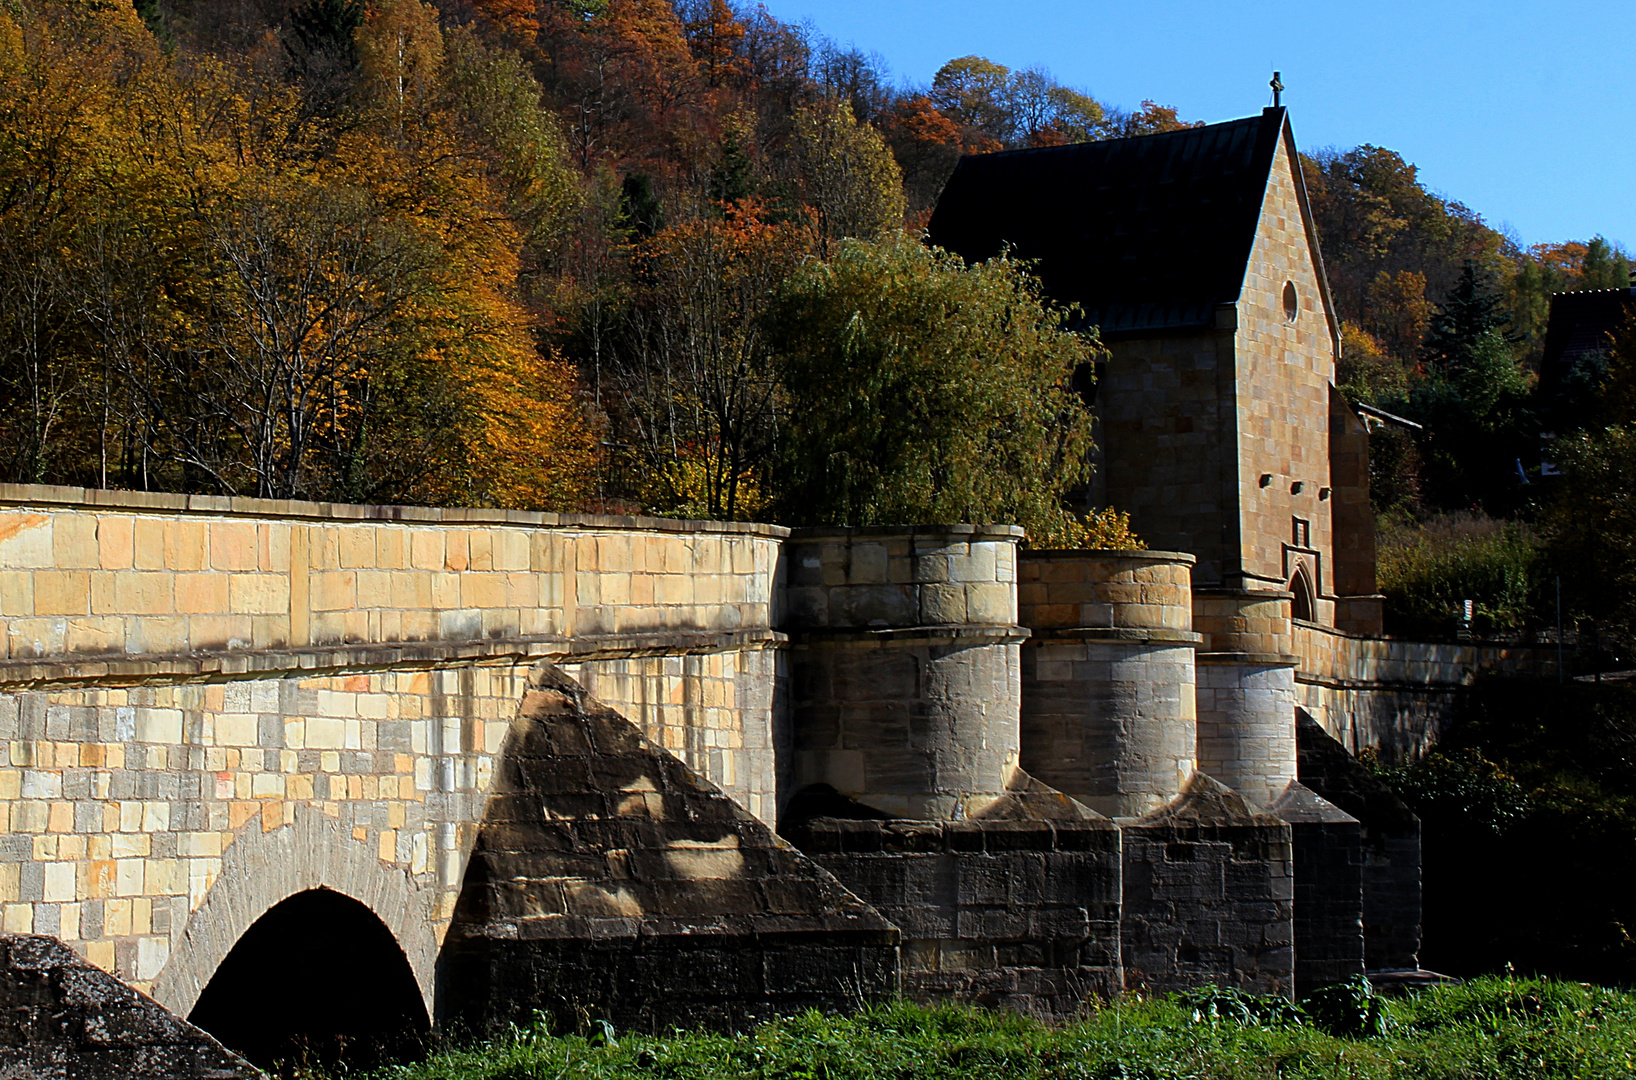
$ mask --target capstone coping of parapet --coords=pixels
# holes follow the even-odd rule
[[[1201,633],[1163,628],[1074,627],[1032,629],[1030,643],[1036,645],[1063,639],[1094,642],[1140,644],[1165,644],[1196,648],[1204,643],[1204,637]]]
[[[48,485],[0,484],[0,506],[246,517],[350,523],[377,522],[406,524],[483,525],[682,533],[735,534],[781,539],[791,534],[788,528],[771,524],[617,515],[572,514],[476,507],[437,507],[357,504],[97,489]]]
[[[929,624],[906,627],[846,628],[815,628],[788,631],[789,642],[793,648],[828,647],[857,647],[935,645],[955,642],[970,645],[1021,643],[1030,637],[1031,630],[1018,625],[972,624]]]
[[[798,527],[787,531],[790,539],[797,541],[848,538],[865,538],[869,539],[926,537],[963,538],[970,540],[996,540],[1021,539],[1027,534],[1021,526],[1009,525],[984,525],[956,523],[948,524],[886,525],[849,527],[844,526]]]
[[[1176,551],[1140,549],[1040,549],[1026,548],[1020,554],[1024,560],[1052,560],[1117,559],[1141,562],[1162,562],[1195,565],[1198,559],[1191,553]]]
[[[1280,667],[1297,668],[1302,662],[1302,658],[1297,655],[1269,653],[1234,651],[1196,652],[1196,663],[1206,665],[1233,665],[1267,667]]]
[[[89,684],[101,687],[285,677],[317,678],[330,675],[440,668],[449,666],[533,663],[542,658],[561,664],[641,657],[754,651],[787,647],[789,636],[773,629],[745,628],[721,631],[674,630],[648,634],[509,637],[391,643],[369,643],[284,649],[203,651],[183,654],[87,654],[64,657],[0,661],[0,687],[8,690]]]

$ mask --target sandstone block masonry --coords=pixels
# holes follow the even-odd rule
[[[1531,658],[1370,640],[1290,617],[1290,594],[1192,592],[1190,557],[1172,552],[1019,554],[1016,529],[964,526],[799,532],[753,525],[263,502],[37,488],[0,489],[0,930],[52,936],[168,1008],[186,1015],[246,931],[285,898],[327,888],[362,902],[401,946],[429,1015],[444,1016],[438,972],[458,940],[467,966],[501,980],[493,1006],[558,993],[578,938],[546,915],[594,920],[611,981],[585,1007],[658,1024],[662,1006],[626,985],[665,965],[709,964],[721,1008],[696,1000],[689,1015],[732,1024],[783,1003],[860,1001],[898,984],[922,996],[976,996],[1060,1016],[1087,990],[1211,979],[1276,990],[1290,985],[1289,941],[1346,918],[1347,898],[1303,888],[1299,866],[1348,865],[1346,822],[1319,817],[1335,858],[1293,859],[1290,822],[1262,813],[1274,781],[1295,778],[1294,705],[1352,748],[1424,729],[1472,669]],[[577,836],[571,860],[549,844],[552,822],[517,814],[509,783],[548,793],[518,717],[548,671],[633,724],[649,773],[602,755],[549,764],[553,817]],[[1364,907],[1380,955],[1412,956],[1414,931],[1393,923],[1412,908],[1410,831],[1392,826],[1393,866]],[[535,867],[528,918],[459,914],[478,850]],[[818,871],[766,832],[783,826],[880,921],[869,940],[846,938],[791,886]],[[656,943],[700,910],[632,900],[644,880],[716,897],[725,929],[697,951]],[[736,803],[736,853],[653,822]],[[789,918],[800,980],[783,983],[762,929]],[[1245,674],[1259,664],[1284,674],[1269,693]],[[572,823],[630,816],[611,833]],[[1246,787],[1228,799],[1202,769]],[[739,858],[751,873],[702,874]],[[1412,696],[1415,720],[1385,718]],[[755,954],[761,975],[728,966]]]
[[[0,490],[0,926],[63,938],[100,966],[185,1014],[222,958],[258,914],[292,892],[325,885],[368,898],[404,948],[431,1009],[436,956],[527,674],[537,659],[552,659],[613,699],[650,737],[755,813],[774,815],[774,589],[783,530],[770,527],[412,508],[344,507],[32,488]]]
[[[1108,817],[1141,816],[1173,802],[1195,770],[1197,747],[1194,651],[1202,639],[1192,631],[1191,556],[1182,553],[1144,552],[1027,552],[1020,561],[1019,617],[1032,633],[1022,652],[1027,693],[1022,706],[1024,766],[1032,774]]]

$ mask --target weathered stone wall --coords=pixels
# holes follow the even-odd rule
[[[1235,790],[1263,811],[1297,775],[1294,731],[1294,676],[1298,658],[1294,655],[1290,592],[1229,589],[1198,589],[1193,596],[1194,627],[1205,639],[1197,656],[1199,768]]]
[[[356,507],[15,487],[0,491],[0,927],[59,936],[100,966],[185,1014],[232,945],[262,911],[295,892],[327,885],[367,903],[399,940],[431,1008],[434,963],[499,756],[531,663],[549,657],[614,695],[651,736],[752,808],[771,809],[777,789],[772,744],[778,634],[772,630],[782,530],[769,527],[391,507]]]
[[[797,530],[787,548],[794,788],[823,785],[891,817],[944,820],[973,816],[1005,793],[1019,762],[1020,663],[1017,645],[1027,633],[1017,625],[1015,549],[1022,530],[1008,526],[934,526],[915,529]]]
[[[1122,953],[1127,986],[1159,994],[1213,984],[1258,993],[1291,994],[1294,969],[1294,885],[1289,824],[1258,812],[1228,787],[1197,773],[1178,802],[1135,822],[1123,823]]]
[[[1023,767],[1033,776],[1103,814],[1114,817],[1143,815],[1174,799],[1194,770],[1196,753],[1194,650],[1201,638],[1191,631],[1190,555],[1165,552],[1026,551],[1020,559],[1019,614],[1032,635],[1024,645],[1021,724]]]
[[[0,808],[6,835],[0,870],[0,901],[8,931],[52,934],[179,1013],[186,1014],[231,946],[262,911],[296,891],[327,885],[370,904],[402,945],[430,1005],[435,953],[450,914],[496,761],[522,693],[525,665],[444,662],[440,670],[391,669],[318,678],[270,677],[229,682],[25,690],[0,696],[0,745],[7,755]]]
[[[1220,329],[1108,340],[1110,359],[1100,366],[1096,402],[1098,430],[1090,498],[1094,505],[1113,506],[1130,513],[1133,530],[1153,547],[1193,553],[1199,559],[1197,573],[1200,583],[1220,584],[1226,571],[1237,569],[1237,467],[1233,451],[1237,439],[1233,369],[1233,320],[1231,308],[1221,311]]]
[[[0,614],[8,679],[28,678],[28,660],[103,660],[115,676],[123,659],[374,644],[527,640],[544,644],[682,633],[766,636],[773,624],[774,580],[783,530],[773,526],[573,516],[496,510],[353,506],[0,485]]]
[[[1112,823],[1091,817],[1079,819],[993,820],[951,823],[820,819],[801,824],[792,834],[805,853],[862,896],[901,930],[902,991],[913,1000],[929,1002],[954,1000],[1053,1018],[1072,1018],[1091,998],[1112,996],[1123,988],[1119,943],[1121,835]]]
[[[564,663],[559,665],[594,696],[643,728],[647,736],[732,796],[755,816],[775,824],[780,783],[779,720],[784,714],[783,654],[774,640],[765,648],[752,647],[682,655],[648,655]]]
[[[1354,633],[1379,636],[1383,633],[1383,598],[1377,594],[1375,519],[1369,489],[1369,435],[1360,419],[1337,389],[1329,387],[1329,456],[1331,472],[1334,540],[1333,559],[1336,595],[1335,626]]]
[[[1287,990],[1292,917],[1314,942],[1348,919],[1349,883],[1328,897],[1310,889],[1356,847],[1320,806],[1313,846],[1266,812],[1296,779],[1294,707],[1302,702],[1350,748],[1422,746],[1457,687],[1477,668],[1537,669],[1541,652],[1366,640],[1291,617],[1289,592],[1189,588],[1189,557],[1169,552],[1016,553],[1020,531],[999,526],[784,532],[770,527],[277,503],[5,487],[0,511],[0,929],[51,935],[183,1014],[258,915],[292,894],[326,886],[365,902],[401,944],[430,1013],[437,1011],[438,958],[472,883],[466,860],[487,827],[513,859],[545,864],[563,853],[493,811],[531,670],[549,661],[630,720],[649,742],[642,754],[688,773],[689,799],[741,807],[732,829],[746,858],[781,860],[765,829],[794,791],[818,791],[878,822],[879,850],[824,849],[838,875],[906,928],[905,972],[917,993],[966,992],[1060,1016],[1086,987],[1133,985],[1173,988],[1209,979]],[[654,888],[721,899],[712,911],[623,904],[624,871],[585,839],[573,860],[535,876],[530,910],[592,921],[511,951],[509,931],[545,924],[478,910],[462,940],[470,978],[545,996],[595,984],[609,1013],[660,1024],[668,1002],[629,990],[660,971],[703,970],[691,1016],[741,1022],[770,1002],[861,1002],[896,977],[879,941],[803,940],[780,954],[749,913],[800,915],[782,876],[647,875]],[[747,918],[701,945],[678,928],[728,914]],[[904,819],[936,823],[925,851]],[[657,911],[677,933],[663,945],[650,934]],[[555,790],[567,818],[586,791]],[[1409,866],[1409,838],[1395,837],[1390,859]],[[811,813],[791,824],[824,845]],[[1352,955],[1339,946],[1319,959],[1344,968]],[[1106,930],[1124,912],[1123,946]],[[1014,879],[1002,904],[991,884]]]
[[[1291,593],[1280,590],[1245,590],[1195,587],[1193,591],[1192,629],[1205,637],[1200,650],[1207,653],[1257,658],[1265,662],[1295,662],[1294,634],[1291,616]]]
[[[1031,550],[1020,554],[1017,590],[1019,620],[1033,632],[1088,629],[1134,631],[1131,640],[1139,640],[1138,635],[1157,630],[1187,635],[1193,628],[1192,573],[1196,558],[1183,552],[1145,550],[1133,551],[1073,551]]]
[[[1293,931],[1296,991],[1301,995],[1365,974],[1365,898],[1364,865],[1368,852],[1363,843],[1361,822],[1297,781],[1287,786],[1270,811],[1290,826],[1293,858]]]
[[[476,838],[439,973],[442,1026],[492,1032],[530,1021],[538,1009],[568,1027],[589,1016],[647,1031],[698,1025],[734,1029],[802,1009],[848,1010],[897,992],[897,929],[812,862],[776,839],[770,828],[566,678],[542,666],[531,679]]]
[[[1304,711],[1297,715],[1300,782],[1359,823],[1359,850],[1363,857],[1360,885],[1364,956],[1368,970],[1417,970],[1421,931],[1421,823],[1393,789],[1371,774]]]
[[[1215,656],[1201,655],[1197,669],[1198,691],[1198,763],[1202,771],[1230,786],[1258,809],[1266,809],[1296,777],[1294,666],[1256,662],[1243,663],[1223,661]]]
[[[1480,643],[1426,643],[1363,636],[1300,621],[1292,623],[1291,649],[1299,658],[1295,690],[1296,702],[1352,753],[1374,747],[1390,760],[1410,760],[1428,751],[1452,715],[1456,693],[1480,672],[1556,677],[1557,657],[1554,647]]]

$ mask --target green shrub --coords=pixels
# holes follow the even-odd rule
[[[1454,636],[1465,599],[1474,601],[1473,631],[1478,637],[1512,636],[1536,621],[1539,548],[1532,534],[1522,525],[1469,514],[1456,514],[1415,523],[1392,517],[1382,518],[1377,531],[1377,581],[1384,596],[1388,632],[1399,635],[1437,639]]]

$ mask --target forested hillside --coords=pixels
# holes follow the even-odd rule
[[[926,87],[898,83],[873,56],[726,0],[145,0],[0,0],[0,476],[7,480],[316,499],[458,503],[864,524],[909,516],[1021,521],[1042,542],[1130,543],[1115,515],[1074,518],[1062,495],[1083,481],[1089,419],[1069,383],[1100,352],[1093,334],[1070,334],[1018,264],[968,268],[915,242],[942,185],[961,153],[1174,130],[1187,122],[1152,100],[1123,110],[1035,69],[1014,71],[975,55],[950,60]],[[1369,145],[1304,160],[1334,296],[1346,326],[1342,390],[1423,426],[1376,432],[1374,489],[1385,527],[1382,568],[1398,627],[1445,634],[1460,596],[1478,599],[1482,633],[1527,634],[1545,619],[1544,594],[1585,525],[1565,512],[1632,470],[1629,348],[1568,384],[1572,400],[1543,400],[1536,371],[1550,292],[1628,285],[1629,259],[1601,239],[1525,248],[1425,186],[1397,153]],[[1630,617],[1600,585],[1631,569],[1600,554],[1595,579],[1567,574],[1573,612],[1613,625]],[[1616,498],[1593,533],[1632,528]],[[1541,476],[1547,455],[1567,476]]]

